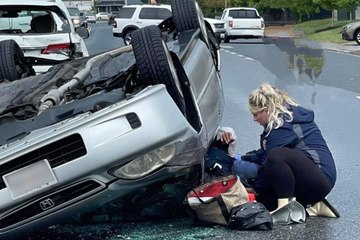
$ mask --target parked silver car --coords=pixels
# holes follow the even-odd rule
[[[219,48],[214,36],[210,37],[200,9],[195,0],[172,0],[173,16],[158,26],[152,25],[132,32],[132,45],[110,51],[88,58],[82,58],[53,66],[47,73],[18,80],[1,82],[0,90],[0,238],[8,238],[53,224],[61,220],[69,221],[81,213],[91,211],[109,204],[130,208],[141,194],[147,194],[147,190],[155,185],[160,192],[166,190],[158,183],[167,183],[176,180],[178,184],[170,185],[175,188],[180,186],[186,192],[199,183],[203,176],[204,155],[216,135],[222,118],[224,103],[219,67]]]
[[[350,41],[356,41],[360,46],[360,21],[358,22],[353,22],[348,24],[343,27],[342,32],[342,39]]]

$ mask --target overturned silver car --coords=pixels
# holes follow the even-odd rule
[[[132,45],[90,57],[78,59],[53,66],[47,73],[14,81],[3,80],[0,90],[0,238],[44,227],[84,212],[88,212],[111,203],[117,204],[127,198],[131,202],[148,188],[160,182],[168,182],[172,179],[180,179],[187,192],[202,179],[204,154],[215,137],[221,121],[224,105],[221,79],[219,73],[219,48],[210,26],[204,22],[200,8],[195,0],[172,0],[172,16],[158,26],[148,26],[132,33]]]

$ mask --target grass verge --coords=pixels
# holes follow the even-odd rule
[[[345,43],[348,41],[342,40],[341,32],[342,28],[342,27],[351,21],[346,20],[342,21],[334,21],[334,24],[332,24],[332,20],[330,17],[329,19],[325,19],[308,21],[297,24],[295,26],[296,29],[302,31],[306,38],[310,40],[313,40],[319,42]]]

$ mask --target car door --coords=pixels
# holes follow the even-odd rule
[[[198,106],[201,116],[202,123],[206,132],[206,137],[207,141],[212,141],[212,139],[215,135],[222,118],[224,103],[224,99],[221,80],[220,81],[220,76],[216,69],[213,59],[206,45],[203,41],[197,41],[196,45],[193,48],[191,56],[186,62],[184,66],[190,81]]]

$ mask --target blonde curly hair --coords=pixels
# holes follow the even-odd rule
[[[276,129],[283,125],[283,119],[289,122],[293,120],[293,113],[288,109],[289,105],[298,106],[298,104],[291,98],[288,95],[285,91],[277,89],[277,88],[266,83],[263,83],[249,95],[249,109],[252,114],[254,114],[267,109],[268,118],[268,122],[265,130],[268,136],[272,129]]]

